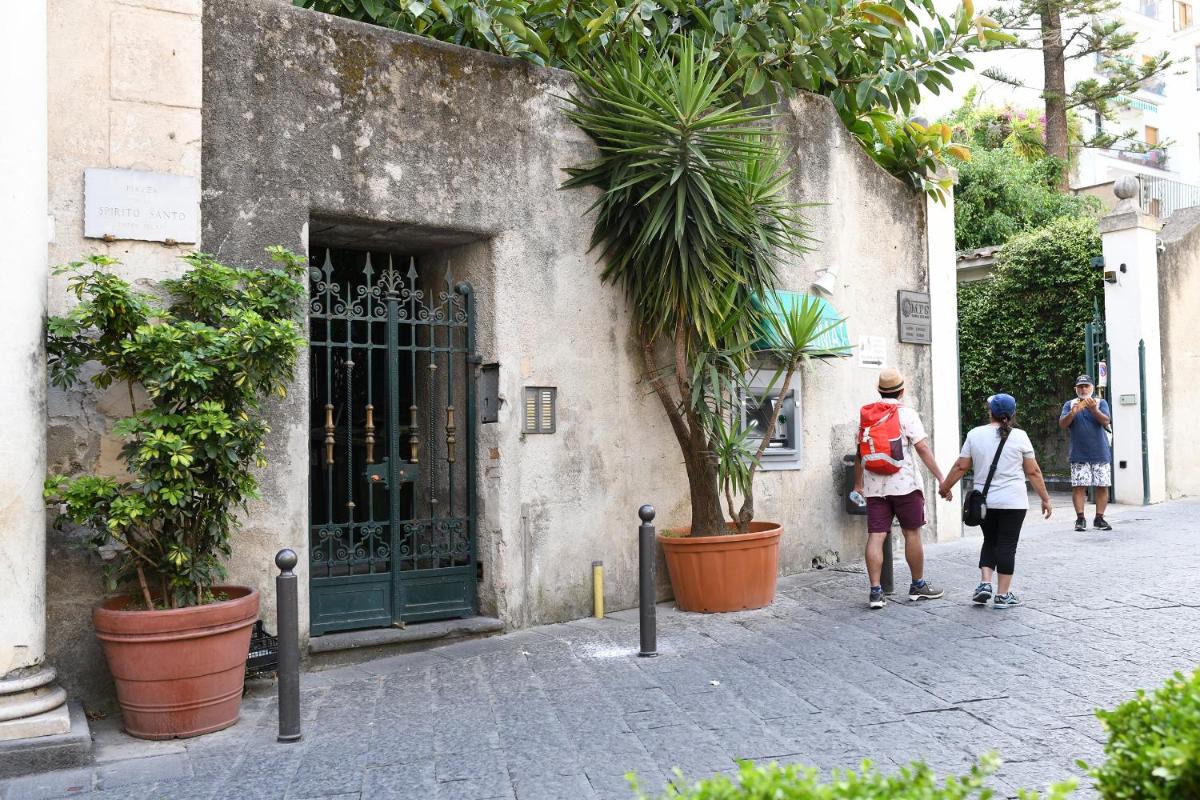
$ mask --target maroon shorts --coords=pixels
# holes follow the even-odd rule
[[[925,505],[922,491],[916,490],[908,494],[879,497],[867,497],[867,511],[868,533],[885,533],[891,530],[893,517],[897,518],[902,529],[913,530],[921,528],[925,523]]]

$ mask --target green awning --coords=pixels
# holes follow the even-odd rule
[[[777,291],[765,299],[755,298],[755,303],[769,312],[779,316],[786,312],[799,308],[802,304],[816,302],[820,307],[824,331],[812,345],[817,348],[842,351],[836,355],[849,358],[852,354],[848,332],[843,316],[824,298],[799,292]],[[764,338],[755,344],[755,349],[771,349],[779,344],[776,331],[767,331]]]

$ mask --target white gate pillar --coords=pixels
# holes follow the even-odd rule
[[[926,196],[926,228],[928,283],[931,311],[931,351],[933,390],[933,424],[932,447],[936,462],[946,470],[957,458],[960,447],[960,401],[957,322],[957,283],[953,193],[949,190],[944,204]],[[956,492],[953,502],[935,498],[936,537],[939,542],[962,537],[961,499]]]
[[[1155,216],[1143,213],[1137,203],[1139,188],[1135,178],[1122,176],[1114,186],[1119,202],[1100,222],[1105,274],[1105,326],[1110,355],[1110,387],[1109,400],[1113,415],[1115,494],[1124,503],[1160,502],[1166,498],[1158,270],[1157,235],[1162,226]],[[1144,363],[1144,395],[1141,364]],[[1139,343],[1144,351],[1140,358]]]
[[[4,434],[0,438],[0,777],[76,765],[89,757],[91,742],[81,709],[68,710],[65,691],[55,683],[56,672],[46,664],[46,513],[41,491],[46,469],[46,376],[43,332],[48,278],[48,56],[46,3],[39,1],[6,5],[5,23],[0,29],[0,70],[8,77],[6,98],[15,111],[0,128],[0,214],[5,226],[6,260],[0,272],[0,327],[5,345],[0,350],[0,373],[6,382],[0,398]]]

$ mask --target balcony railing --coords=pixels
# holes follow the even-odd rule
[[[1107,152],[1121,160],[1147,167],[1159,169],[1166,169],[1167,161],[1167,154],[1165,150],[1150,150],[1146,152],[1137,152],[1121,150],[1111,150]]]
[[[1180,209],[1200,206],[1200,186],[1180,182],[1160,177],[1143,175],[1138,177],[1141,187],[1141,205],[1145,211],[1155,214],[1159,219],[1164,220]]]
[[[1144,81],[1139,85],[1139,89],[1161,97],[1166,97],[1166,82],[1165,77],[1160,74],[1150,78]]]

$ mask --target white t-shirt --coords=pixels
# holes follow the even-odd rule
[[[901,430],[902,446],[904,455],[901,468],[897,473],[889,475],[878,474],[864,469],[864,496],[869,497],[900,496],[906,495],[918,490],[923,490],[923,483],[917,471],[915,445],[928,437],[917,411],[902,405],[898,411]],[[878,402],[899,403],[896,399],[884,399]]]
[[[1000,509],[1028,509],[1028,496],[1023,465],[1025,459],[1034,457],[1034,451],[1030,440],[1025,431],[1013,428],[1010,433],[999,460],[986,500],[986,507]],[[967,436],[959,456],[972,459],[974,488],[982,491],[993,459],[1000,441],[998,425],[989,424],[973,428]]]

